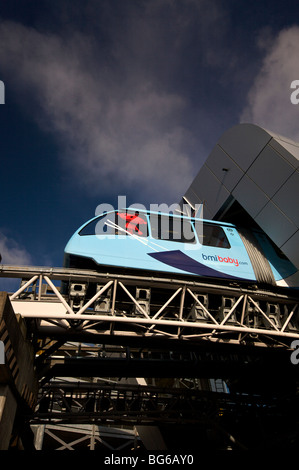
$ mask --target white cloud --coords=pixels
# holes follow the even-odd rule
[[[295,26],[281,31],[271,43],[267,41],[265,57],[262,66],[248,95],[247,105],[243,111],[241,118],[243,122],[251,122],[269,130],[299,142],[299,105],[292,104],[290,98],[293,91],[290,87],[293,80],[299,79],[299,59],[298,55],[299,33],[299,27]]]
[[[192,180],[202,159],[206,157],[199,135],[191,134],[187,127],[192,105],[182,90],[179,77],[184,77],[184,65],[186,55],[193,66],[194,62],[212,66],[224,60],[225,55],[218,50],[225,30],[226,16],[219,2],[210,3],[206,0],[164,1],[128,2],[119,4],[121,13],[117,14],[108,2],[100,3],[88,0],[88,11],[93,13],[86,28],[83,20],[79,28],[75,27],[82,10],[82,4],[74,2],[74,12],[70,13],[66,31],[44,32],[13,22],[0,22],[0,66],[9,76],[10,84],[15,83],[14,91],[19,92],[20,102],[43,128],[53,133],[61,144],[61,154],[64,170],[74,176],[75,181],[82,181],[95,194],[106,189],[115,194],[127,193],[135,187],[135,194],[171,202],[179,200]],[[200,106],[196,109],[197,119],[204,113]]]
[[[190,158],[186,151],[190,146],[190,135],[180,122],[180,113],[184,112],[186,104],[182,98],[174,93],[159,90],[149,79],[148,83],[128,84],[125,77],[123,81],[110,70],[96,63],[97,52],[90,38],[76,33],[66,39],[53,35],[46,35],[15,23],[1,23],[0,28],[0,42],[6,46],[0,49],[0,62],[2,67],[11,72],[11,77],[20,93],[28,94],[34,105],[30,106],[30,112],[43,128],[55,134],[62,144],[62,152],[66,171],[70,171],[78,180],[82,180],[95,193],[113,185],[115,194],[132,189],[132,186],[145,193],[159,192],[165,196],[169,193],[178,194],[188,185],[192,176],[192,166]],[[92,55],[93,63],[89,63],[88,54]]]
[[[15,241],[11,238],[9,238],[0,232],[0,253],[2,257],[1,265],[2,264],[17,266],[30,265],[31,263],[31,258],[30,254]]]

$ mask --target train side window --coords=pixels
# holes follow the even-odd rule
[[[143,237],[148,236],[148,227],[146,215],[141,215],[137,211],[133,212],[113,212],[105,214],[92,221],[84,227],[78,234],[82,236],[91,235],[135,235]]]
[[[117,212],[116,215],[118,230],[118,234],[133,235],[144,237],[148,237],[148,229],[147,216],[138,212],[140,211],[131,211],[133,212],[127,211],[129,212]]]
[[[200,243],[205,246],[211,246],[219,248],[225,248],[227,249],[231,247],[227,237],[222,227],[213,224],[203,223],[202,233],[198,233]]]
[[[146,215],[141,215],[137,211],[133,212],[113,212],[105,214],[92,221],[84,227],[78,234],[82,236],[91,235],[135,235],[144,237],[148,236],[148,227]]]
[[[151,214],[150,217],[151,231],[152,237],[156,239],[165,240],[184,243],[195,243],[195,237],[192,226],[190,221],[185,219],[176,217],[168,216],[157,214]]]
[[[84,227],[83,227],[79,233],[80,236],[110,235],[115,233],[114,231],[115,229],[106,224],[108,217],[112,214],[105,214],[93,220]]]

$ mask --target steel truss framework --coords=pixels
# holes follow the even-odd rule
[[[298,295],[293,291],[275,291],[237,284],[221,285],[184,279],[142,276],[55,268],[0,266],[0,277],[21,279],[21,286],[9,296],[15,313],[21,315],[26,323],[27,331],[36,349],[36,367],[40,380],[40,392],[37,407],[33,415],[25,418],[34,426],[46,426],[44,434],[55,439],[51,426],[61,429],[70,424],[77,426],[133,426],[137,424],[150,426],[175,425],[198,426],[204,433],[208,426],[235,443],[248,424],[234,434],[234,423],[248,415],[253,424],[252,435],[261,436],[254,427],[257,420],[268,423],[276,422],[280,430],[285,428],[285,409],[294,410],[294,395],[287,385],[296,383],[296,371],[290,360],[293,342],[299,339]],[[169,377],[180,381],[179,389],[158,387],[159,379],[150,386],[131,386],[105,382],[95,383],[90,378],[99,377],[103,378],[138,377],[162,378]],[[202,379],[229,378],[230,393],[207,393],[202,388]],[[78,445],[91,439],[92,446],[102,438],[92,432],[78,437]],[[56,436],[62,448],[76,447],[77,437],[70,441],[60,435]],[[268,378],[273,380],[266,389],[247,389],[252,379],[255,385],[262,379],[268,385]],[[247,376],[245,390],[237,385],[234,389],[234,380],[239,376]],[[289,427],[288,439],[297,431],[296,416]],[[266,430],[273,442],[280,437],[276,427],[273,436],[270,429]],[[77,381],[82,377],[89,377],[85,385]],[[199,379],[196,386],[183,381]],[[66,383],[61,381],[65,377],[71,377],[73,381]],[[273,384],[280,387],[273,393]]]
[[[121,429],[93,424],[68,424],[48,423],[47,424],[31,425],[35,433],[36,450],[43,450],[45,443],[48,450],[95,450],[104,449],[107,451],[114,451],[119,452],[124,450],[129,452],[131,449],[135,451],[142,447],[142,443],[136,429]]]
[[[286,438],[296,446],[298,431],[295,420],[288,418],[293,415],[296,404],[294,398],[285,394],[280,397],[229,393],[219,393],[202,391],[183,380],[179,388],[171,388],[122,384],[117,382],[103,382],[100,386],[96,383],[78,382],[69,383],[54,381],[43,388],[37,406],[37,410],[31,422],[35,426],[41,426],[54,440],[57,432],[65,431],[71,419],[72,425],[69,430],[73,437],[66,439],[58,435],[56,439],[60,444],[60,449],[69,448],[87,441],[93,446],[105,445],[111,449],[119,450],[128,445],[132,445],[134,436],[134,450],[143,446],[137,431],[139,426],[156,426],[169,432],[173,426],[179,434],[183,428],[195,445],[194,449],[203,448],[208,444],[220,449],[232,448],[246,450],[252,447],[261,448],[268,443],[284,447]],[[132,427],[131,435],[120,436],[116,426]],[[117,440],[113,443],[109,439],[109,434],[118,437],[128,438],[124,443]],[[92,423],[90,429],[82,436],[85,423]],[[183,435],[176,443],[183,448]],[[236,424],[245,418],[245,434],[244,425]],[[75,431],[82,434],[79,438],[74,438]],[[106,440],[103,433],[106,425]],[[282,438],[281,429],[285,430]],[[171,449],[176,449],[175,443]]]
[[[278,397],[267,397],[259,395],[252,396],[229,393],[218,393],[200,390],[194,387],[184,379],[178,388],[132,385],[111,381],[105,382],[102,378],[103,383],[74,382],[54,381],[44,386],[38,401],[38,409],[34,416],[34,423],[54,423],[59,424],[68,423],[71,414],[73,423],[85,423],[92,420],[94,424],[130,425],[183,424],[190,425],[212,420],[218,416],[227,416],[231,413],[237,414],[243,409],[249,410],[250,405],[256,411],[260,409],[265,413],[271,414],[276,407],[280,405]],[[283,396],[284,406],[289,406],[289,401]]]
[[[69,334],[75,331],[83,337],[92,334],[115,336],[124,335],[133,337],[175,339],[190,341],[205,339],[219,341],[243,343],[248,341],[252,344],[290,347],[292,341],[299,339],[299,327],[298,296],[294,293],[263,290],[235,285],[216,285],[179,279],[98,273],[90,271],[77,271],[69,269],[17,268],[3,266],[0,275],[8,277],[18,277],[22,279],[22,286],[9,297],[15,310],[24,318],[35,320],[35,326],[40,334]],[[65,294],[55,281],[63,283]]]

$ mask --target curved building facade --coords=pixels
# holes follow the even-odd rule
[[[299,144],[291,141],[253,124],[239,124],[229,129],[221,136],[192,183],[183,197],[181,204],[188,204],[192,207],[198,204],[203,204],[203,217],[208,219],[223,220],[247,226],[254,224],[258,225],[293,264],[299,269],[299,213],[298,209],[299,195]]]

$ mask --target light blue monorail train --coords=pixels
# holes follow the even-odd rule
[[[83,269],[93,269],[106,272],[136,272],[174,276],[194,276],[208,280],[216,280],[242,282],[285,287],[299,287],[290,281],[298,271],[295,267],[260,229],[241,229],[233,224],[142,210],[123,209],[104,213],[83,224],[74,234],[65,247],[64,267]]]

